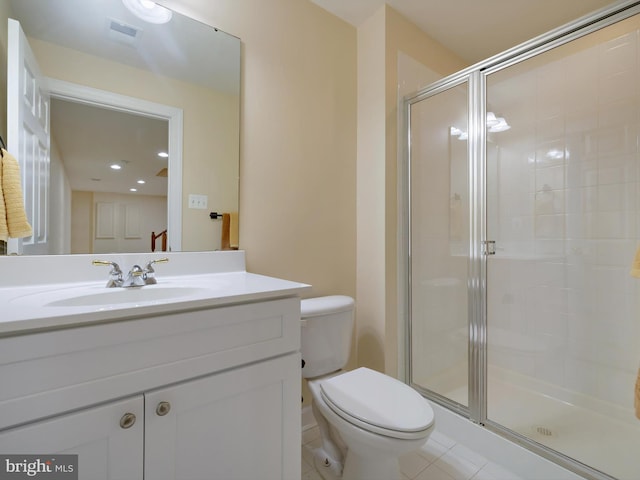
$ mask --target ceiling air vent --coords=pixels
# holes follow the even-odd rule
[[[142,29],[133,26],[113,19],[108,19],[108,36],[113,40],[130,45],[137,43],[143,32]]]

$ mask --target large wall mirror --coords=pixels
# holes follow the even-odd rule
[[[239,159],[240,39],[175,12],[163,9],[169,18],[165,23],[140,18],[128,5],[139,0],[0,0],[0,10],[9,40],[7,46],[7,87],[5,136],[9,150],[20,161],[25,182],[25,201],[35,235],[20,242],[18,249],[21,254],[43,254],[151,252],[152,233],[156,234],[155,251],[163,250],[163,230],[167,232],[166,250],[199,251],[222,249],[222,220],[210,218],[209,212],[230,213],[232,238],[237,246]],[[21,114],[16,111],[25,101],[13,88],[15,71],[34,70],[33,75],[43,80],[36,89],[35,110],[49,118],[44,128],[49,140],[18,140]],[[18,21],[37,66],[16,67],[11,18]],[[30,183],[30,177],[42,179],[45,168],[23,166],[24,157],[35,150],[48,152],[47,181],[42,185]],[[137,9],[144,14],[154,3],[142,0]],[[32,204],[45,210],[31,215]]]

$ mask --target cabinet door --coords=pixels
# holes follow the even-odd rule
[[[145,394],[145,480],[202,480],[206,479],[235,480],[250,480],[300,479],[300,356],[296,353],[187,382]]]
[[[0,453],[5,454],[28,454],[39,455],[62,454],[77,454],[79,480],[134,480],[143,478],[144,403],[142,395],[135,397],[63,415],[24,426],[0,432]],[[123,423],[124,429],[120,424],[125,414],[135,414],[135,422],[129,415]]]

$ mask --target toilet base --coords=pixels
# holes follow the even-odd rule
[[[353,452],[349,452],[346,458],[344,469],[340,472],[340,465],[332,462],[321,447],[314,451],[314,465],[315,469],[324,480],[401,480],[400,470],[398,460],[395,458],[384,461],[373,461],[370,456],[364,457],[359,456]]]
[[[323,480],[338,480],[342,479],[342,464],[332,461],[330,458],[322,448],[316,448],[313,453],[314,464],[315,470],[319,473]]]

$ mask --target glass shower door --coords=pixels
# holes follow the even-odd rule
[[[639,479],[640,421],[633,416],[633,388],[640,355],[640,282],[628,274],[639,241],[640,165],[638,142],[640,131],[640,20],[633,17],[528,59],[486,75],[486,105],[496,118],[503,118],[507,127],[493,131],[487,124],[487,235],[495,242],[496,254],[487,258],[487,300],[488,420],[495,428],[504,428],[619,479]]]
[[[467,144],[468,126],[468,83],[464,82],[442,90],[411,105],[410,116],[411,151],[409,160],[410,178],[410,330],[410,370],[411,382],[416,388],[426,390],[459,407],[468,407],[468,308],[467,293],[469,229],[469,210]]]

